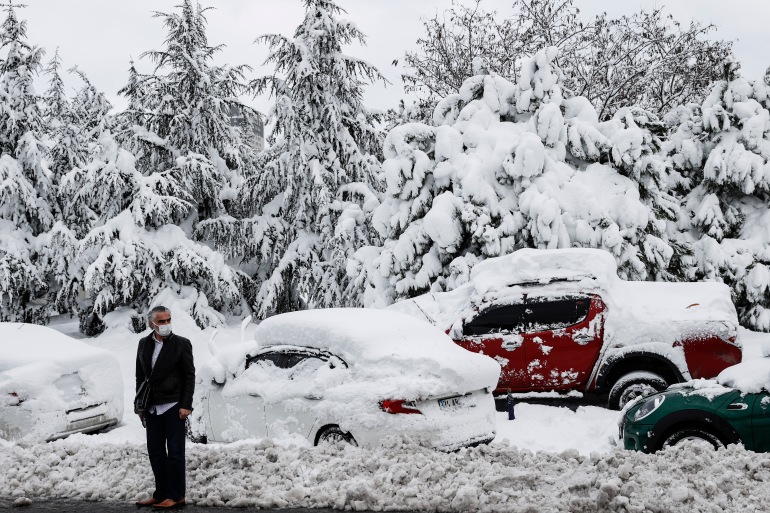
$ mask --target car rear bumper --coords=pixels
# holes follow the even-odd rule
[[[67,436],[78,433],[87,433],[101,430],[119,423],[117,418],[107,418],[107,416],[103,414],[95,417],[83,419],[69,423],[65,431],[62,431],[46,438],[46,442],[67,437]]]
[[[114,410],[108,402],[81,408],[77,408],[67,411],[65,417],[65,424],[60,426],[56,432],[45,439],[48,441],[63,438],[76,433],[87,433],[101,430],[117,424],[120,420],[115,414]]]

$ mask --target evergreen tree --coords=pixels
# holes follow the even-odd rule
[[[259,157],[260,171],[246,182],[239,197],[244,221],[229,224],[231,235],[224,241],[224,250],[248,260],[254,259],[257,268],[256,277],[262,284],[256,298],[256,308],[260,316],[304,307],[355,304],[357,298],[350,292],[346,273],[347,257],[358,247],[372,241],[365,219],[377,201],[374,192],[378,163],[374,155],[378,152],[379,135],[373,123],[380,119],[362,106],[363,87],[367,82],[383,79],[373,66],[343,53],[343,46],[355,41],[363,42],[364,36],[353,23],[338,19],[342,9],[330,0],[304,0],[306,16],[291,39],[276,35],[265,35],[258,39],[271,47],[267,62],[275,64],[276,74],[256,80],[252,85],[257,93],[269,92],[276,100],[271,112],[275,125],[270,147]],[[243,234],[248,245],[244,250],[235,246],[236,233]]]
[[[155,13],[165,21],[168,33],[163,50],[146,52],[156,65],[152,75],[140,75],[132,61],[128,83],[121,92],[129,98],[129,109],[115,122],[107,113],[111,105],[77,69],[85,84],[73,99],[72,114],[81,132],[91,143],[87,161],[63,176],[61,189],[66,225],[55,232],[58,239],[75,245],[74,257],[63,248],[58,260],[68,262],[69,272],[56,302],[70,306],[81,314],[81,330],[87,333],[100,332],[104,315],[121,306],[144,311],[159,293],[168,290],[180,297],[201,327],[224,322],[223,312],[241,313],[244,291],[250,286],[248,277],[230,267],[220,256],[204,244],[191,240],[199,221],[225,214],[224,192],[252,160],[251,150],[241,143],[238,128],[230,125],[231,108],[240,106],[236,98],[246,85],[240,83],[244,67],[232,68],[213,66],[210,61],[220,48],[207,45],[205,10],[185,0],[176,14]]]
[[[210,8],[194,7],[191,0],[185,0],[179,5],[180,13],[154,13],[164,20],[167,33],[164,49],[143,53],[156,64],[153,75],[140,75],[132,64],[128,84],[120,91],[129,99],[129,108],[124,114],[125,125],[129,129],[122,137],[127,149],[137,156],[137,164],[143,171],[171,169],[179,182],[185,185],[197,205],[195,222],[206,220],[226,213],[221,199],[222,191],[253,165],[253,152],[242,140],[238,128],[230,124],[231,112],[249,108],[238,102],[237,96],[247,89],[242,76],[247,66],[227,67],[213,65],[212,60],[223,47],[208,45],[205,12]]]
[[[6,5],[4,10],[7,15],[0,29],[0,123],[0,320],[16,320],[44,322],[49,313],[46,303],[48,288],[46,270],[39,265],[38,236],[52,227],[57,208],[54,186],[45,163],[46,147],[42,140],[44,123],[40,107],[40,99],[35,91],[33,83],[35,77],[41,70],[42,49],[28,43],[26,37],[26,23],[18,19],[13,5]]]
[[[57,302],[79,310],[81,317],[81,329],[88,334],[100,331],[103,316],[119,306],[126,306],[142,312],[156,295],[167,288],[190,299],[191,314],[203,326],[224,320],[217,310],[229,310],[240,307],[241,277],[226,266],[222,258],[207,247],[191,241],[179,226],[187,217],[193,206],[192,199],[169,170],[143,175],[136,168],[136,159],[118,144],[110,132],[105,130],[98,142],[92,146],[88,167],[75,169],[63,177],[61,191],[66,206],[65,217],[73,230],[59,229],[56,234],[62,253],[52,260],[68,261],[69,277],[63,284]],[[76,255],[68,254],[68,246],[77,247]]]
[[[78,166],[83,166],[88,152],[89,136],[75,109],[91,109],[91,101],[84,104],[84,98],[79,98],[77,107],[67,98],[60,72],[61,60],[57,51],[45,71],[49,78],[49,88],[43,96],[43,112],[46,128],[47,142],[50,149],[48,160],[53,182],[58,184],[62,176]],[[103,105],[106,100],[101,94],[93,104],[97,106]],[[102,117],[106,117],[110,104],[106,102],[107,109],[99,109]],[[82,73],[81,75],[88,88],[93,88]]]

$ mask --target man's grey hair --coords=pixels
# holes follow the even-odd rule
[[[149,311],[147,315],[147,319],[148,323],[154,322],[156,313],[166,312],[170,312],[170,311],[167,307],[160,305],[154,307]]]

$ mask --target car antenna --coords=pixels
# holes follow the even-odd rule
[[[438,325],[437,324],[435,320],[432,316],[428,315],[426,311],[421,307],[417,301],[413,298],[412,301],[426,318],[434,325]],[[435,302],[435,296],[434,298],[432,291],[431,293],[431,297]]]
[[[245,343],[245,333],[246,327],[250,324],[252,320],[252,315],[248,315],[241,323],[241,343]]]
[[[214,340],[219,333],[219,330],[215,329],[212,333],[210,337],[208,342],[208,346],[209,350],[212,355],[212,356],[216,356],[218,352],[218,348],[214,342]]]

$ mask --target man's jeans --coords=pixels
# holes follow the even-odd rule
[[[178,501],[185,497],[185,421],[179,418],[179,406],[175,405],[161,415],[147,413],[145,417],[148,454],[152,470],[154,474],[156,487],[153,497],[159,500],[169,499]]]

